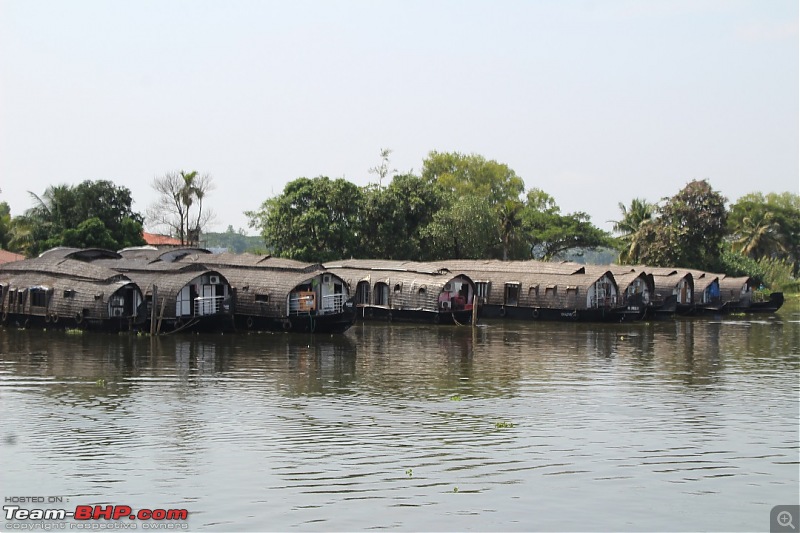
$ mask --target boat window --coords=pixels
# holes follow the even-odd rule
[[[476,290],[478,297],[482,299],[485,302],[489,295],[490,283],[483,281],[481,282],[476,282],[475,284]]]
[[[356,291],[356,297],[357,303],[362,304],[369,304],[370,300],[370,286],[368,281],[362,281],[358,283]]]
[[[39,288],[34,288],[36,289],[31,289],[31,306],[40,307],[47,307],[47,290]]]
[[[515,306],[518,305],[520,287],[520,283],[507,283],[505,286],[505,305]]]

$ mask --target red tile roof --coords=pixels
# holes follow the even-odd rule
[[[159,246],[169,245],[172,246],[180,246],[181,242],[179,239],[168,236],[149,233],[143,231],[143,237],[148,245]]]
[[[4,250],[0,250],[0,264],[13,262],[20,260],[25,259],[25,256]]]

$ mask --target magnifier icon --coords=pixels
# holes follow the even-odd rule
[[[793,524],[792,519],[793,519],[792,514],[788,511],[783,511],[777,514],[777,520],[778,524],[782,527],[791,527],[792,530],[797,530]]]

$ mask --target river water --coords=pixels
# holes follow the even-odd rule
[[[784,309],[777,316],[687,319],[625,325],[488,322],[477,328],[359,324],[341,337],[277,334],[141,337],[0,329],[1,496],[63,498],[63,502],[37,506],[69,509],[77,505],[127,505],[135,509],[188,509],[190,531],[355,531],[381,529],[412,531],[767,531],[772,506],[799,503],[800,309]],[[21,522],[4,518],[4,530]]]

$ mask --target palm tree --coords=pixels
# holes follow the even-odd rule
[[[774,251],[786,251],[780,240],[780,227],[774,220],[773,212],[764,212],[752,217],[744,217],[734,230],[733,235],[734,239],[732,245],[733,251],[737,251],[743,255],[755,258],[771,255]]]
[[[638,263],[642,246],[642,230],[644,226],[652,221],[655,210],[655,206],[642,199],[634,198],[629,209],[622,203],[618,204],[622,214],[622,220],[614,222],[613,230],[622,235],[618,238],[623,243],[623,248],[620,252],[619,261],[623,264],[634,264]]]
[[[509,250],[517,239],[519,229],[522,225],[522,221],[521,216],[524,205],[517,200],[505,200],[501,205],[498,210],[500,221],[500,233],[502,245],[503,261],[508,261]]]

